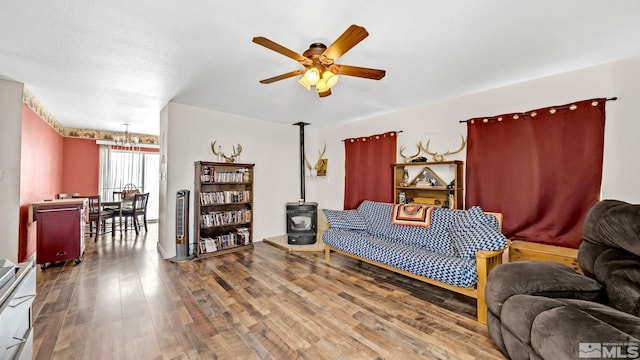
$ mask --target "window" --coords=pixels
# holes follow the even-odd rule
[[[99,188],[101,198],[106,201],[114,199],[114,192],[122,191],[127,184],[133,184],[143,193],[150,192],[149,201],[147,207],[148,220],[154,220],[158,218],[159,206],[159,201],[158,197],[159,191],[159,181],[158,177],[159,161],[159,153],[140,151],[134,151],[114,149],[108,145],[101,145],[100,150],[100,165]]]

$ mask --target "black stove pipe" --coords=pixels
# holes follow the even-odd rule
[[[301,122],[297,122],[292,125],[299,126],[300,130],[300,199],[305,200],[305,164],[304,159],[305,155],[304,136],[304,126],[311,124],[309,123]]]

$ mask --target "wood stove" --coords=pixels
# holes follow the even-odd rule
[[[287,231],[288,239],[288,244],[297,245],[307,245],[316,243],[317,225],[317,203],[313,202],[305,202],[303,203],[286,203],[286,210]]]
[[[310,123],[299,122],[292,125],[299,126],[300,140],[300,198],[297,203],[290,202],[286,204],[286,224],[288,240],[288,244],[297,245],[308,245],[316,243],[317,225],[317,202],[305,202],[305,172],[304,168],[305,164],[304,159],[304,127]]]

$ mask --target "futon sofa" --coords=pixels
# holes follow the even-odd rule
[[[429,208],[425,206],[399,205],[365,200],[355,210],[335,210],[323,209],[329,227],[321,234],[325,247],[325,261],[329,263],[331,252],[336,252],[432,284],[466,295],[477,299],[477,315],[480,322],[486,322],[486,306],[484,300],[484,288],[488,272],[502,261],[502,253],[508,244],[505,236],[500,232],[501,214],[484,213],[479,207],[473,207],[468,210],[455,210],[440,208]],[[400,210],[407,212],[414,211],[417,218],[402,218]]]
[[[578,252],[578,262],[584,275],[566,265],[549,261],[523,261],[499,265],[489,275],[486,291],[486,299],[489,311],[487,324],[490,336],[505,355],[514,360],[529,359],[623,358],[628,359],[640,359],[640,206],[616,200],[603,200],[594,205],[585,219],[583,239]]]

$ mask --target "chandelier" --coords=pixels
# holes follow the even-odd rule
[[[126,128],[125,132],[123,136],[116,136],[113,138],[117,146],[123,147],[128,150],[135,150],[139,148],[139,138],[131,135],[128,129],[130,124],[124,124]]]

